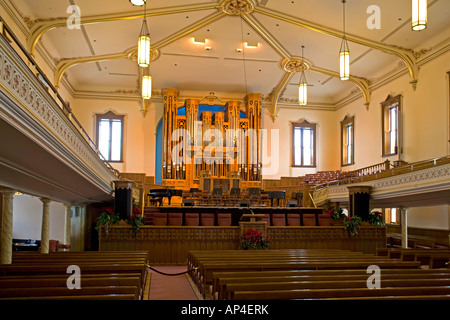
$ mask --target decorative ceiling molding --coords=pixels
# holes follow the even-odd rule
[[[221,3],[220,7],[222,11],[223,12],[229,15],[239,16],[246,15],[254,11],[254,10],[256,6],[255,2],[251,0],[225,0]]]
[[[69,59],[62,59],[56,64],[55,81],[55,87],[58,88],[62,76],[72,66],[83,63],[87,63],[105,60],[122,59],[128,58],[133,59],[137,51],[137,47],[133,47],[122,53],[121,53],[75,58]],[[226,15],[222,12],[216,12],[177,32],[153,45],[152,46],[151,60],[154,61],[160,56],[159,49],[160,48],[167,45],[204,26]]]
[[[411,80],[410,82],[414,89],[418,79],[418,67],[416,62],[417,58],[412,50],[389,45],[367,39],[346,33],[347,40],[361,45],[385,52],[393,54],[402,59],[408,68],[410,74]],[[334,29],[307,21],[296,17],[293,17],[283,13],[277,12],[273,10],[258,6],[255,8],[255,12],[283,21],[306,28],[310,30],[322,33],[331,36],[339,38],[343,38],[343,33]]]
[[[57,27],[65,27],[67,23],[67,17],[63,17],[59,18],[47,19],[41,20],[39,19],[34,21],[30,29],[30,35],[27,40],[27,50],[32,54],[37,43],[43,34]],[[146,11],[146,17],[174,14],[194,11],[211,10],[220,8],[215,4],[208,4],[204,3],[200,4],[160,8]],[[80,16],[80,24],[87,24],[100,23],[124,20],[137,19],[145,18],[143,14],[130,13],[118,13],[120,14],[115,14],[91,16]]]

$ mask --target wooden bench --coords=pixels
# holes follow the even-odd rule
[[[33,298],[53,296],[75,296],[98,295],[102,295],[106,297],[112,295],[122,294],[129,295],[133,295],[134,300],[139,300],[139,295],[138,288],[135,286],[95,286],[91,287],[82,287],[79,289],[69,289],[66,287],[41,287],[23,288],[25,287],[17,288],[0,288],[0,300],[4,298],[26,297],[28,298],[33,297]]]
[[[392,299],[392,297],[405,297],[420,296],[424,298],[428,295],[433,296],[439,296],[448,299],[450,296],[450,286],[443,286],[441,287],[393,287],[376,289],[360,288],[321,289],[278,290],[256,291],[236,291],[231,295],[230,299],[235,300],[258,300],[303,299],[324,299],[333,298],[337,299],[348,298],[359,298],[370,299],[380,297]]]
[[[450,250],[446,249],[420,249],[398,248],[389,248],[385,249],[377,249],[377,256],[386,256],[393,259],[400,259],[406,261],[419,261],[422,265],[426,265],[430,268],[447,268],[446,264],[450,259]]]
[[[47,297],[55,297],[55,299],[72,299],[71,296],[97,299],[102,296],[106,299],[142,299],[147,277],[148,252],[57,252],[49,254],[29,253],[23,253],[13,254],[13,264],[0,265],[0,299],[6,299],[28,297],[35,299],[47,299]],[[66,281],[72,275],[66,271],[69,265],[77,265],[81,271],[81,289],[68,289]]]
[[[269,252],[273,250],[268,251],[252,252],[248,250],[245,257],[245,251],[236,251],[235,253],[239,258],[233,257],[233,252],[228,252],[221,256],[219,252],[212,253],[208,257],[208,252],[203,252],[195,257],[190,257],[191,265],[199,268],[191,275],[204,296],[208,288],[213,283],[213,274],[217,272],[230,270],[234,272],[244,272],[246,271],[259,272],[266,270],[320,270],[366,269],[371,265],[376,265],[383,269],[390,268],[419,268],[419,263],[415,261],[402,261],[383,258],[372,255],[354,254],[349,254],[349,252],[337,251],[319,252],[313,250],[309,252],[304,250],[298,250],[295,256],[295,251],[287,250],[286,255],[280,255],[280,252]]]
[[[260,272],[255,274],[227,273],[215,273],[213,283],[210,294],[212,299],[227,299],[227,292],[228,286],[236,284],[243,285],[273,283],[279,284],[284,283],[306,282],[310,283],[314,282],[345,281],[366,281],[369,276],[365,270],[326,270],[327,272],[321,270],[317,271],[304,271],[268,273]],[[446,280],[450,280],[450,270],[443,270],[443,272],[435,270],[411,269],[386,269],[382,271],[382,280],[425,280],[430,279],[435,281]]]

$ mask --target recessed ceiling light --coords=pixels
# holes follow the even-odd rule
[[[204,38],[200,37],[194,37],[193,39],[193,43],[196,44],[202,44],[202,45],[206,44],[206,41],[207,39],[203,37]]]
[[[130,0],[130,3],[135,6],[143,6],[146,2],[146,0]]]
[[[248,48],[258,48],[259,44],[258,42],[245,42],[245,47]]]

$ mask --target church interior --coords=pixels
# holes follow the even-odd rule
[[[0,300],[297,300],[308,299],[371,300],[450,300],[450,6],[448,0],[357,1],[347,0],[177,0],[97,0],[0,0]]]

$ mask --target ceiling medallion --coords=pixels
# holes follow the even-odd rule
[[[310,63],[305,59],[294,57],[289,60],[285,59],[281,62],[281,67],[286,71],[291,73],[296,72],[303,72],[307,71],[310,67]]]
[[[151,49],[150,54],[150,60],[151,62],[156,60],[158,59],[160,55],[160,51],[157,49]],[[133,50],[128,54],[128,58],[133,61],[136,62],[137,62],[137,50]]]
[[[255,5],[254,5],[253,1],[249,0],[224,0],[221,5],[221,10],[225,13],[229,15],[244,15],[250,13],[254,10]]]

